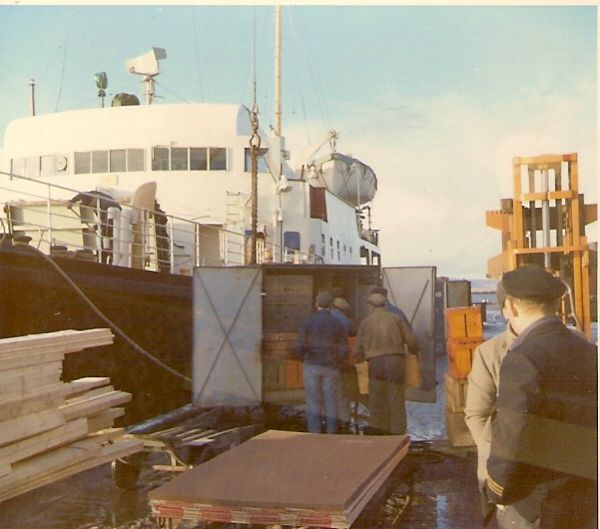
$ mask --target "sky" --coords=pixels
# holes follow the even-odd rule
[[[581,190],[589,203],[597,201],[598,63],[597,7],[592,4],[514,6],[500,5],[413,6],[388,3],[382,6],[289,4],[283,6],[282,132],[292,157],[332,128],[338,131],[337,151],[357,157],[372,167],[378,178],[378,193],[372,205],[373,226],[380,229],[383,266],[436,266],[438,275],[467,279],[486,277],[487,260],[501,252],[500,232],[485,226],[485,211],[499,209],[501,199],[512,197],[512,160],[514,156],[578,153]],[[58,5],[0,5],[0,132],[10,120],[29,115],[29,79],[35,79],[37,114],[98,106],[95,72],[107,72],[109,97],[122,91],[141,95],[140,79],[127,73],[123,62],[156,47],[167,49],[157,81],[158,104],[192,101],[252,104],[254,71],[261,128],[273,126],[274,6],[182,5],[178,6]],[[592,224],[587,237],[597,241],[597,228]]]

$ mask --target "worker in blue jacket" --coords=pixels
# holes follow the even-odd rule
[[[503,275],[502,283],[507,295],[505,314],[518,336],[501,364],[496,414],[492,429],[491,454],[487,464],[487,491],[490,498],[497,506],[497,519],[501,529],[585,529],[597,527],[597,347],[567,328],[556,314],[565,288],[564,283],[537,265],[526,265]]]
[[[338,400],[339,368],[346,359],[348,352],[348,337],[343,325],[329,310],[332,304],[332,296],[327,292],[320,292],[316,298],[316,310],[303,323],[298,332],[294,356],[303,362],[303,374],[306,409],[306,418],[308,431],[314,433],[320,433],[324,421],[327,433],[338,433]]]

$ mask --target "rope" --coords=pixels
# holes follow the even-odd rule
[[[30,246],[24,245],[21,247],[41,257],[52,266],[52,267],[75,291],[92,310],[100,318],[118,335],[136,351],[164,370],[188,383],[192,383],[192,379],[180,373],[152,355],[130,338],[122,329],[106,316],[66,273],[51,258],[39,250]],[[7,234],[2,234],[3,241]]]

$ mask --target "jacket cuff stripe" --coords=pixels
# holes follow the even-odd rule
[[[500,485],[496,482],[488,475],[488,487],[489,487],[491,491],[500,496],[502,495],[504,491],[504,487]]]

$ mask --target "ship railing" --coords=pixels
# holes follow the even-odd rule
[[[3,230],[19,242],[26,242],[45,253],[57,257],[73,258],[126,267],[190,275],[194,267],[241,265],[250,263],[251,238],[240,223],[225,227],[221,224],[203,223],[165,213],[155,204],[155,209],[137,208],[126,202],[117,200],[97,192],[81,193],[66,187],[14,175],[5,175],[11,177],[0,183],[0,196],[10,194],[21,199],[0,202]],[[296,263],[305,262],[317,262],[314,257],[295,252],[293,258],[259,234],[256,253],[257,263],[284,261]],[[16,196],[16,186],[10,186],[10,180],[22,179],[45,188],[45,194],[20,189]]]

